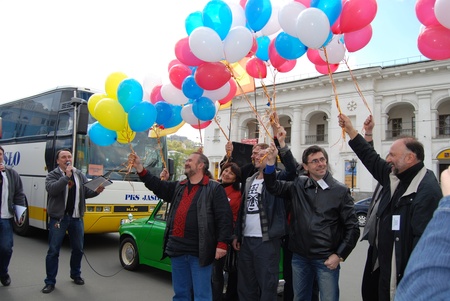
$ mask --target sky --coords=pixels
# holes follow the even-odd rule
[[[162,83],[168,83],[168,65],[175,58],[174,47],[179,40],[187,36],[185,28],[185,19],[191,12],[202,11],[209,0],[165,0],[161,1],[145,0],[16,0],[0,2],[0,104],[36,94],[60,86],[72,85],[86,87],[103,92],[106,78],[113,72],[123,72],[129,77],[138,80],[142,85],[145,78],[161,78]],[[417,61],[421,55],[417,47],[417,37],[421,26],[415,14],[415,0],[378,0],[377,15],[372,23],[373,35],[369,44],[359,51],[347,54],[348,60],[351,66],[359,66],[378,65],[382,62],[405,63],[410,59]],[[292,71],[278,76],[280,78],[312,73],[315,67],[303,55],[298,61],[296,68]],[[185,125],[175,134],[187,136],[192,140],[199,140],[200,133],[189,125]],[[271,4],[281,6],[293,0],[272,0]],[[226,0],[227,3],[240,1],[236,0]]]

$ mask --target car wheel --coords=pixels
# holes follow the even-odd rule
[[[135,242],[132,238],[128,237],[121,241],[119,253],[120,260],[121,264],[125,269],[130,270],[135,270],[138,268],[139,264],[139,256],[137,247]]]
[[[364,227],[366,224],[366,218],[367,220],[366,214],[362,213],[358,213],[357,216],[358,223],[360,227]]]

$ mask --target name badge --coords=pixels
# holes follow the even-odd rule
[[[392,218],[392,229],[393,231],[397,231],[400,230],[400,215],[393,215]]]

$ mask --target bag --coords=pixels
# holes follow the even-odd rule
[[[237,268],[237,253],[234,249],[234,248],[230,246],[228,249],[225,260],[224,269],[225,272],[231,273],[236,272]]]

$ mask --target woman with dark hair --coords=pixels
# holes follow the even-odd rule
[[[236,258],[236,254],[232,247],[228,247],[228,252],[226,256],[214,261],[212,279],[213,301],[226,300],[237,300],[237,279]],[[223,165],[221,171],[219,180],[224,188],[226,192],[233,215],[233,228],[235,225],[241,202],[241,191],[240,187],[241,183],[241,171],[239,167],[236,163],[229,162]],[[227,265],[228,279],[227,290],[224,298],[223,299],[224,276],[224,269],[225,263],[230,259],[234,260],[234,262],[231,266]]]

